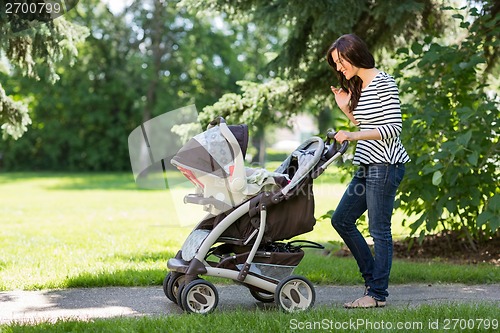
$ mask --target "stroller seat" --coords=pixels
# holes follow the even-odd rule
[[[314,212],[314,195],[312,189],[312,179],[308,176],[323,154],[324,148],[324,141],[318,137],[311,137],[303,143],[293,152],[284,161],[274,172],[269,173],[273,175],[282,176],[285,181],[280,186],[273,189],[277,192],[281,192],[286,199],[278,205],[274,205],[268,208],[268,220],[262,242],[278,241],[311,231],[315,223]],[[246,214],[226,229],[218,239],[223,242],[240,246],[252,244],[258,224],[254,216]],[[234,207],[222,213],[208,215],[195,229],[212,230],[233,211]],[[261,201],[265,192],[261,191],[249,199],[251,207],[256,207]]]
[[[196,193],[185,197],[185,202],[203,205],[208,212],[215,215],[235,207],[244,201],[262,191],[269,186],[276,186],[285,187],[290,182],[287,173],[270,172],[261,168],[245,168],[244,160],[248,143],[248,125],[233,125],[229,126],[225,123],[220,123],[195,136],[186,143],[172,159],[171,163],[175,166],[195,185]]]

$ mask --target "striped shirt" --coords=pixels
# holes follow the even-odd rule
[[[398,89],[393,77],[383,72],[379,72],[369,85],[363,89],[357,106],[352,113],[358,123],[359,131],[377,129],[381,136],[382,140],[359,140],[357,143],[353,163],[357,165],[361,164],[382,163],[388,163],[392,164],[409,162],[410,158],[400,140],[399,136],[402,130],[402,121]]]

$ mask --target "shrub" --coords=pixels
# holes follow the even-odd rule
[[[407,173],[400,189],[399,205],[408,216],[415,215],[419,218],[409,225],[413,235],[419,232],[422,239],[425,234],[439,230],[460,231],[475,250],[475,242],[492,237],[500,226],[499,160],[498,149],[499,104],[498,87],[491,83],[496,80],[498,69],[494,62],[500,35],[499,15],[480,15],[475,8],[468,13],[477,20],[471,23],[458,13],[452,16],[460,21],[460,30],[467,36],[456,44],[447,46],[433,42],[433,38],[427,36],[423,41],[413,43],[410,49],[399,49],[401,59],[397,74],[400,85],[403,112],[406,116],[404,120],[404,143],[412,159],[407,168]]]

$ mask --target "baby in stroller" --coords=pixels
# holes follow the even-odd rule
[[[245,167],[244,158],[248,143],[248,129],[246,125],[227,125],[221,117],[211,123],[206,131],[194,137],[181,148],[171,161],[195,186],[195,193],[185,196],[185,203],[202,205],[208,214],[192,231],[174,258],[169,259],[167,265],[170,270],[164,279],[163,288],[167,297],[188,312],[205,313],[213,311],[218,303],[218,292],[213,284],[201,278],[201,275],[228,278],[248,287],[252,296],[261,302],[275,302],[284,310],[289,312],[309,309],[315,302],[315,289],[311,282],[304,277],[291,274],[304,256],[303,247],[323,248],[320,244],[306,241],[279,242],[313,230],[315,222],[312,183],[331,163],[344,153],[347,148],[347,141],[339,148],[333,138],[334,133],[328,133],[326,142],[318,137],[312,137],[303,143],[273,172]]]

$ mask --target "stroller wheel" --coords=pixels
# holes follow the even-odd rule
[[[164,281],[164,290],[167,297],[170,300],[177,303],[177,298],[178,292],[179,287],[183,284],[185,277],[186,276],[182,273],[176,272],[170,272],[166,277]],[[167,280],[166,285],[165,287],[165,280]]]
[[[168,283],[171,278],[171,272],[168,272],[163,281],[163,290],[168,299],[172,301],[171,296],[169,294],[167,286],[168,286]]]
[[[275,301],[284,311],[289,312],[304,311],[312,307],[315,301],[315,289],[311,282],[302,276],[290,276],[280,281],[276,288]]]
[[[181,283],[177,289],[175,296],[176,301],[175,301],[178,306],[183,310],[185,310],[182,303],[181,299],[182,291],[185,289],[183,288],[187,285],[185,283]]]
[[[183,309],[188,312],[193,313],[197,313],[204,314],[212,312],[218,304],[218,292],[214,285],[211,283],[202,279],[196,279],[184,286],[180,296],[182,304]]]
[[[257,291],[252,289],[250,289],[250,292],[253,297],[257,300],[264,303],[270,303],[275,301],[275,299],[274,294],[270,293]]]

